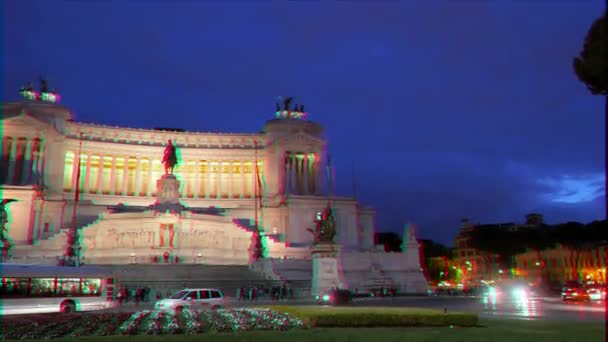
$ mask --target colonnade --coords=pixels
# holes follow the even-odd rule
[[[285,174],[286,190],[290,193],[300,195],[315,195],[319,189],[319,175],[320,159],[315,153],[286,152],[285,163]]]
[[[160,159],[135,156],[122,156],[81,153],[81,166],[79,191],[86,193],[111,195],[132,196],[156,196],[157,187],[156,182],[164,173],[164,169]],[[173,172],[181,183],[180,193],[183,197],[192,198],[252,198],[254,194],[254,185],[255,177],[254,162],[247,160],[182,160]],[[78,171],[78,160],[77,153],[68,150],[65,154],[63,191],[69,192],[75,190]],[[261,161],[258,161],[258,171],[261,183],[264,184],[264,175]]]
[[[0,184],[21,185],[34,184],[42,173],[44,161],[44,140],[36,137],[19,137],[3,136],[0,154],[1,158],[0,163]]]

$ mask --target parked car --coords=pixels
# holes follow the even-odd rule
[[[350,304],[352,301],[353,295],[351,291],[344,289],[331,289],[315,297],[317,304],[330,305],[341,305]]]
[[[160,300],[155,303],[155,309],[160,310],[169,311],[169,310],[178,312],[185,307],[188,307],[194,309],[213,309],[213,310],[221,308],[225,306],[225,299],[221,290],[203,288],[201,289],[185,289],[179,291],[169,298]]]

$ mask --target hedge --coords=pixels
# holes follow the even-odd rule
[[[479,319],[477,315],[473,313],[453,312],[445,313],[442,311],[429,309],[407,308],[385,308],[363,307],[333,307],[311,306],[270,306],[272,310],[287,313],[304,321],[311,327],[435,327],[448,326],[471,327],[477,326]]]

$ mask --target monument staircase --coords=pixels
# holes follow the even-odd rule
[[[312,260],[308,259],[292,259],[270,258],[265,258],[257,261],[250,265],[250,269],[261,275],[266,279],[270,281],[276,281],[288,284],[291,288],[303,289],[303,294],[308,294],[310,290],[313,275],[312,266]]]
[[[115,272],[121,283],[126,287],[147,287],[164,292],[168,290],[172,292],[185,288],[217,288],[223,290],[226,296],[235,296],[239,288],[263,285],[266,288],[282,285],[281,281],[268,280],[258,273],[249,269],[249,265],[218,265],[196,264],[131,264],[129,265],[98,265]]]

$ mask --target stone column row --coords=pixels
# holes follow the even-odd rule
[[[1,162],[7,162],[5,178],[2,182],[8,184],[15,184],[20,185],[31,184],[37,181],[36,178],[42,175],[43,155],[42,148],[44,148],[43,141],[38,138],[16,137],[5,137],[0,146],[0,149],[3,148],[7,139],[10,141],[9,150],[7,154],[7,159]],[[0,155],[4,155],[6,151],[1,151]]]
[[[314,195],[317,191],[316,187],[318,182],[317,177],[318,161],[315,155],[310,153],[293,153],[289,152],[286,159],[286,168],[285,175],[286,191],[289,193],[294,193],[300,195]],[[310,158],[311,155],[315,157]]]
[[[155,192],[156,182],[153,178],[152,159],[148,163],[148,171],[143,171],[142,157],[135,157],[135,170],[129,170],[129,157],[99,155],[96,178],[92,184],[91,177],[94,166],[92,165],[93,155],[89,154],[81,163],[81,191],[89,193],[94,190],[98,194],[104,193],[104,166],[106,158],[111,157],[111,168],[109,177],[110,187],[109,195],[138,196],[143,195],[150,196]],[[238,175],[234,171],[233,164],[225,161],[217,161],[218,172],[212,172],[212,161],[206,161],[207,173],[200,172],[201,161],[195,162],[194,180],[189,175],[181,180],[187,182],[192,182],[194,196],[198,198],[210,198],[214,194],[220,199],[225,193],[230,198],[244,198],[247,192],[247,182],[255,182],[255,164],[252,171],[253,176],[251,180],[246,179],[244,168],[245,163],[241,161],[240,165],[241,189],[236,189],[234,178]],[[78,161],[81,157],[76,150],[72,171],[72,189],[76,188]],[[122,168],[122,181],[121,188],[117,187],[117,158],[125,159]],[[222,168],[228,163],[231,167],[227,173],[222,172]],[[143,184],[143,173],[147,172],[148,184]],[[201,185],[204,181],[204,193],[201,193]],[[224,179],[227,174],[228,180]],[[135,175],[130,175],[131,171]]]

